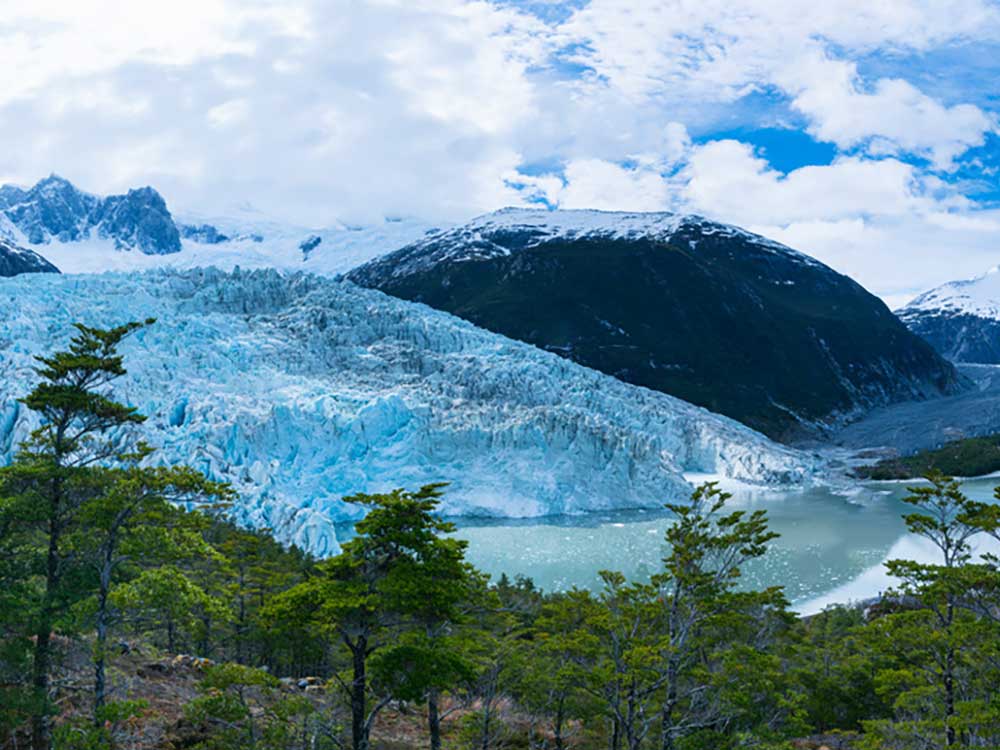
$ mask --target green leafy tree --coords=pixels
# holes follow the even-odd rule
[[[274,596],[300,582],[311,572],[315,560],[295,547],[285,547],[276,541],[267,529],[251,530],[236,528],[229,524],[215,522],[206,532],[207,539],[219,553],[221,564],[212,566],[210,573],[220,578],[232,605],[231,636],[223,638],[230,658],[238,663],[256,666],[267,666],[273,671],[297,668],[293,656],[290,664],[286,651],[296,653],[311,639],[304,633],[289,634],[268,626],[264,618],[267,602]]]
[[[136,409],[113,400],[107,393],[112,382],[126,373],[117,348],[125,338],[153,320],[133,323],[106,330],[79,325],[68,349],[38,359],[37,373],[42,381],[21,401],[41,418],[41,424],[22,445],[13,464],[0,470],[0,519],[12,534],[28,539],[42,550],[43,561],[38,579],[38,600],[31,626],[34,639],[31,670],[32,698],[32,749],[47,750],[51,746],[50,685],[54,662],[52,635],[68,608],[87,590],[75,579],[80,571],[66,546],[66,539],[79,520],[80,507],[103,492],[103,483],[94,480],[94,473],[119,460],[123,452],[118,438],[122,432],[144,421]]]
[[[972,538],[983,531],[991,531],[995,511],[965,497],[956,481],[939,474],[929,474],[927,485],[912,487],[906,501],[917,509],[904,517],[910,531],[930,543],[940,557],[936,563],[925,563],[909,560],[893,560],[886,564],[889,572],[901,582],[891,596],[899,610],[877,619],[870,628],[877,647],[896,658],[896,666],[881,670],[877,676],[879,692],[893,704],[893,719],[867,722],[873,746],[890,748],[989,747],[1000,745],[1000,707],[995,688],[1000,682],[1000,630],[995,619],[982,615],[989,607],[982,594],[997,590],[997,571],[993,563],[973,561]]]
[[[731,719],[733,706],[717,699],[718,693],[709,689],[705,675],[712,661],[722,659],[729,648],[750,643],[761,646],[773,627],[789,624],[785,599],[780,589],[774,588],[761,592],[744,592],[736,590],[745,564],[766,554],[768,543],[778,535],[768,529],[765,511],[723,513],[730,496],[713,483],[707,483],[695,489],[689,505],[668,505],[678,518],[665,534],[671,552],[664,561],[664,572],[654,578],[662,608],[664,638],[661,647],[663,696],[660,714],[660,745],[663,750],[673,750],[685,736]]]
[[[548,720],[543,730],[550,729],[554,750],[565,750],[571,735],[571,722],[600,714],[601,704],[580,688],[587,678],[574,659],[582,651],[579,640],[586,623],[583,619],[587,609],[578,605],[579,591],[548,596],[535,623],[531,639],[523,641],[517,671],[517,693],[519,701],[532,714]]]
[[[894,658],[874,645],[868,634],[864,607],[835,606],[798,622],[779,651],[804,700],[805,720],[812,730],[818,732],[840,731],[861,732],[863,721],[883,719],[890,717],[890,708],[877,692],[875,676],[880,670],[891,667]]]
[[[124,613],[133,628],[140,632],[159,636],[159,642],[169,653],[176,653],[182,645],[189,645],[199,640],[199,630],[203,624],[202,613],[208,612],[216,619],[223,620],[229,616],[229,610],[225,602],[207,592],[179,568],[171,564],[146,569],[133,579],[116,587],[111,598],[113,606]]]
[[[468,679],[473,667],[463,656],[462,641],[479,633],[469,633],[471,626],[470,612],[484,603],[486,581],[465,559],[466,541],[439,536],[454,531],[453,524],[434,521],[434,536],[424,538],[413,549],[416,554],[398,558],[394,572],[392,596],[406,632],[402,640],[380,654],[377,684],[383,686],[382,693],[404,700],[426,702],[431,750],[439,750],[441,746],[441,715],[440,698],[442,693]]]
[[[451,595],[435,589],[440,584],[434,577],[442,564],[450,570],[460,570],[463,546],[440,537],[453,528],[435,516],[443,485],[428,485],[415,492],[400,489],[384,494],[351,496],[345,500],[366,507],[366,517],[356,525],[356,536],[344,544],[340,554],[319,564],[317,574],[278,597],[270,608],[271,619],[311,624],[346,649],[349,665],[347,677],[335,676],[350,706],[352,750],[368,750],[372,727],[379,713],[393,697],[391,692],[374,695],[370,664],[372,655],[396,645],[401,632],[428,614],[428,597],[440,597],[447,613]]]
[[[143,467],[138,464],[153,451],[140,442],[132,455],[120,457],[125,466],[121,468],[94,470],[90,478],[103,489],[80,508],[78,524],[69,544],[77,555],[90,563],[96,575],[97,590],[90,607],[95,634],[94,661],[94,711],[97,724],[107,698],[106,662],[110,629],[119,619],[119,612],[112,606],[115,587],[140,574],[144,566],[153,567],[167,560],[194,555],[209,558],[217,556],[201,536],[200,516],[182,511],[175,503],[205,504],[211,501],[222,503],[232,495],[226,486],[208,481],[201,473],[186,467]]]
[[[195,745],[202,750],[288,750],[299,747],[319,748],[325,745],[322,738],[312,733],[306,725],[315,710],[313,704],[302,694],[282,694],[279,680],[265,671],[233,663],[210,666],[199,686],[200,695],[185,706],[184,713],[190,723],[204,727],[204,738]]]

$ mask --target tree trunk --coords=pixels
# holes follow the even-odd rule
[[[945,700],[946,744],[947,748],[957,745],[957,736],[955,728],[952,722],[955,714],[955,701],[954,670],[954,651],[950,646],[948,652],[946,659],[947,664],[944,678]]]
[[[481,750],[489,750],[490,744],[492,709],[484,705],[482,714],[481,737]]]
[[[428,696],[428,724],[430,736],[430,746],[431,750],[440,750],[441,746],[441,725],[438,702],[439,696],[436,690],[432,690]]]
[[[51,660],[51,649],[50,638],[51,626],[47,617],[43,615],[37,632],[34,653],[33,676],[32,684],[35,700],[31,722],[32,730],[32,750],[49,750],[51,741],[51,730],[48,712],[49,688],[49,672]]]
[[[565,695],[560,695],[557,704],[557,708],[554,723],[554,734],[555,750],[564,750],[563,730],[565,701]]]
[[[99,586],[96,619],[96,633],[94,657],[95,682],[94,687],[94,705],[93,709],[95,726],[100,726],[99,716],[106,703],[106,662],[108,631],[108,601],[110,592],[113,561],[114,538],[106,546],[99,576]]]
[[[361,635],[354,644],[350,646],[353,658],[353,677],[351,686],[352,744],[352,750],[367,750],[368,744],[368,735],[366,723],[367,715],[367,679],[366,675],[367,639]]]
[[[675,744],[675,734],[673,722],[673,716],[677,703],[677,682],[679,674],[679,667],[672,658],[668,667],[668,686],[661,713],[661,750],[674,750]]]
[[[242,664],[248,664],[245,652],[246,624],[246,609],[244,591],[245,582],[243,570],[241,568],[238,583],[239,588],[238,605],[236,651],[236,662]]]
[[[945,696],[946,747],[953,747],[958,743],[955,729],[952,723],[955,713],[955,688],[954,684],[955,656],[954,647],[949,643],[946,659],[946,665],[943,677]],[[954,607],[949,603],[947,611],[946,631],[950,641],[952,636],[951,631],[954,618]]]
[[[50,502],[49,534],[46,568],[46,588],[36,634],[34,653],[32,683],[35,702],[31,721],[32,731],[32,750],[48,750],[51,746],[51,722],[49,714],[49,698],[50,676],[52,656],[51,651],[51,635],[53,623],[53,599],[59,584],[59,551],[60,533],[59,512],[61,508],[61,489],[57,481],[53,488],[53,498]]]

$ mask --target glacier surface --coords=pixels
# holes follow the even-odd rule
[[[336,280],[267,270],[226,272],[204,269],[73,276],[30,274],[0,281],[0,460],[9,461],[19,439],[33,426],[34,416],[16,401],[33,385],[32,356],[66,344],[74,321],[103,326],[154,316],[159,323],[134,335],[124,347],[129,374],[117,384],[116,394],[150,417],[143,429],[162,463],[187,462],[217,479],[232,482],[242,495],[232,512],[239,522],[273,528],[278,536],[323,555],[338,550],[338,523],[357,519],[360,509],[341,500],[347,494],[440,481],[451,482],[442,510],[448,514],[522,517],[623,508],[656,507],[689,493],[685,473],[714,474],[749,483],[808,483],[823,470],[818,456],[780,446],[740,424],[664,394],[629,385],[556,356],[485,331],[449,315]]]

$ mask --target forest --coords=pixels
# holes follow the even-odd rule
[[[977,537],[1000,538],[999,506],[971,501],[951,478],[935,472],[909,490],[906,526],[936,551],[933,564],[894,559],[887,564],[896,586],[875,601],[834,607],[804,619],[792,612],[781,587],[751,591],[740,579],[745,564],[767,555],[773,538],[765,512],[727,509],[728,495],[712,482],[698,487],[688,502],[667,505],[677,518],[666,533],[662,568],[646,582],[605,571],[599,591],[540,592],[528,578],[490,580],[466,561],[466,545],[436,512],[446,486],[434,485],[349,497],[367,512],[336,556],[320,560],[276,542],[266,530],[243,530],[225,519],[234,491],[187,466],[162,466],[142,436],[143,414],[116,399],[117,383],[128,374],[118,346],[149,320],[105,330],[78,325],[68,348],[38,358],[36,384],[26,384],[23,404],[38,424],[11,464],[0,469],[0,748],[15,750],[146,748],[317,750],[415,747],[658,750],[749,748],[1000,748],[1000,559],[973,554]]]

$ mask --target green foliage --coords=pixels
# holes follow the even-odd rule
[[[914,479],[932,472],[940,472],[949,476],[972,477],[981,476],[1000,471],[1000,434],[980,437],[960,439],[950,442],[938,449],[922,451],[910,456],[888,458],[878,461],[875,465],[859,467],[855,472],[858,477],[876,480]]]
[[[1000,540],[1000,504],[974,503],[950,478],[936,473],[910,492],[906,527],[936,551],[937,560],[890,560],[897,587],[869,608],[837,607],[801,621],[790,615],[782,589],[748,590],[741,576],[746,563],[765,555],[774,536],[763,512],[728,511],[728,496],[712,483],[698,487],[688,504],[673,504],[662,569],[645,583],[605,570],[600,592],[544,593],[525,577],[489,582],[465,560],[466,546],[437,515],[443,484],[347,498],[367,511],[338,555],[320,562],[276,542],[266,530],[243,530],[219,517],[233,493],[187,467],[150,467],[151,448],[138,439],[142,415],[112,400],[108,385],[125,371],[115,346],[141,325],[105,330],[80,327],[68,350],[40,360],[43,382],[25,400],[43,419],[12,465],[0,470],[0,744],[21,747],[29,735],[35,749],[100,750],[140,743],[152,714],[115,671],[122,639],[157,649],[211,656],[195,697],[183,707],[184,746],[203,749],[371,750],[380,717],[390,705],[403,717],[425,712],[429,747],[645,750],[787,749],[794,738],[816,733],[861,732],[860,747],[887,750],[1000,746],[1000,559],[974,557],[974,539],[986,534]],[[53,676],[62,665],[52,637],[93,654],[93,711],[58,714]]]
[[[886,567],[900,582],[894,596],[910,606],[874,621],[869,631],[877,650],[892,657],[893,663],[876,674],[875,683],[879,696],[893,707],[890,719],[865,721],[871,747],[903,748],[975,746],[1000,746],[1000,715],[997,711],[996,687],[1000,682],[1000,622],[996,617],[1000,603],[995,594],[1000,588],[995,561],[972,562],[971,538],[984,531],[995,531],[996,510],[968,499],[953,480],[940,474],[929,474],[927,485],[911,488],[907,500],[916,510],[904,517],[911,532],[927,540],[941,557],[937,563],[921,563],[909,560],[891,560]]]
[[[60,723],[53,732],[53,745],[56,750],[113,750],[117,747],[125,747],[139,740],[148,711],[148,703],[143,700],[124,700],[105,704],[99,711],[94,722],[77,720]]]
[[[189,722],[202,728],[202,738],[192,746],[204,750],[289,750],[300,747],[323,747],[307,725],[315,710],[314,705],[301,695],[285,695],[280,692],[280,682],[265,671],[227,662],[210,668],[199,686],[200,695],[185,706],[185,718]]]
[[[857,607],[837,606],[796,623],[785,655],[789,671],[799,686],[804,700],[803,708],[807,724],[818,732],[845,731],[861,731],[863,721],[889,718],[891,709],[876,691],[875,677],[883,669],[892,667],[892,658],[873,645],[863,610]]]
[[[463,603],[470,603],[483,581],[464,560],[465,542],[441,536],[454,528],[434,515],[444,486],[436,483],[414,492],[399,489],[379,495],[357,495],[344,499],[368,508],[366,517],[356,525],[357,535],[343,545],[341,553],[317,566],[317,573],[276,599],[270,609],[270,619],[327,635],[332,646],[344,648],[343,660],[350,666],[336,678],[351,709],[351,743],[354,750],[367,750],[373,720],[392,698],[414,699],[435,694],[449,677],[463,674],[462,662],[449,654],[448,629],[461,619]],[[447,668],[446,674],[425,667],[427,662]],[[391,675],[389,666],[406,671]],[[372,654],[379,654],[373,672]],[[409,631],[410,637],[400,642],[399,638]]]

